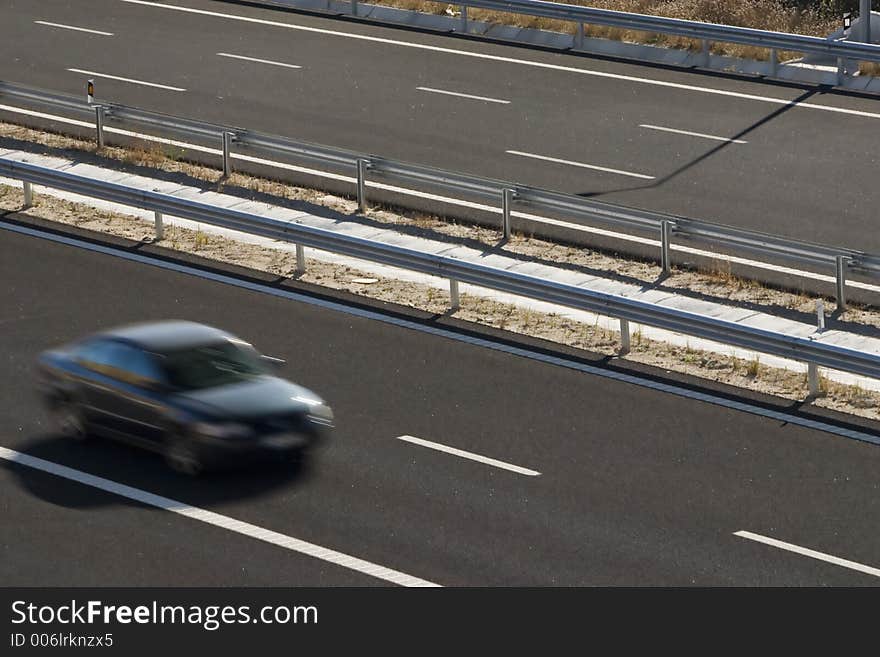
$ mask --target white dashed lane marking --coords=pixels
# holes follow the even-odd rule
[[[540,472],[463,450],[438,443],[407,435],[397,436],[397,439],[414,444],[450,454],[505,470],[528,476],[540,476]]]

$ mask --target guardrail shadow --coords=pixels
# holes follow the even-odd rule
[[[490,339],[496,343],[515,348],[524,348],[531,352],[544,356],[632,377],[648,387],[658,384],[664,392],[675,394],[665,386],[701,396],[708,395],[742,410],[741,405],[775,413],[790,415],[790,419],[775,419],[782,427],[797,419],[819,422],[838,429],[862,433],[880,442],[880,422],[874,419],[850,414],[812,404],[818,396],[807,396],[802,399],[794,400],[700,376],[666,369],[661,365],[655,365],[560,344],[546,339],[508,332],[503,329],[484,326],[476,328],[452,317],[437,313],[427,321],[440,323],[444,328],[475,339]]]

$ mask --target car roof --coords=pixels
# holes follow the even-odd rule
[[[182,349],[229,340],[241,341],[238,337],[222,330],[196,322],[180,320],[166,320],[160,321],[140,323],[114,328],[100,332],[95,337],[123,340],[135,345],[145,350],[158,352]]]

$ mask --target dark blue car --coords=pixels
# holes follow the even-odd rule
[[[105,331],[39,355],[40,388],[58,429],[66,436],[81,440],[93,434],[117,438],[162,453],[173,469],[192,475],[204,469],[256,459],[299,458],[333,428],[333,412],[314,392],[274,375],[282,361],[262,355],[248,343],[224,331],[189,321],[163,321],[133,325]]]

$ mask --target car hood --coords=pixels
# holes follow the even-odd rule
[[[261,376],[248,381],[176,394],[176,399],[183,406],[198,413],[209,414],[218,419],[244,419],[304,412],[324,402],[320,397],[308,389],[281,378],[269,376]]]

